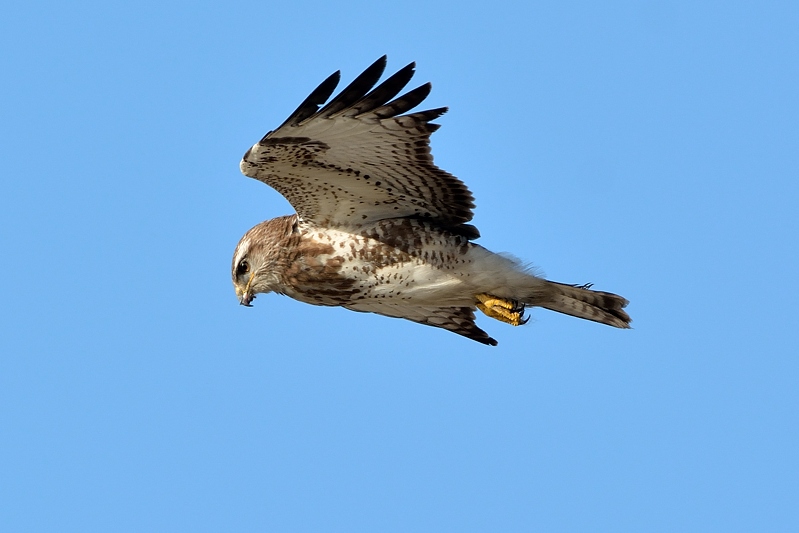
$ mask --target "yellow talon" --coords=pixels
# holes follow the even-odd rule
[[[517,326],[525,323],[523,305],[521,310],[517,310],[519,306],[515,302],[486,294],[479,294],[475,296],[479,302],[475,306],[487,316],[512,325]]]

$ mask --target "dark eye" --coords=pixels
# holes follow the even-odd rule
[[[249,272],[250,268],[249,264],[246,260],[242,260],[238,265],[236,271],[237,276],[240,276]]]

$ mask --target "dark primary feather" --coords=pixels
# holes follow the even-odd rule
[[[341,75],[340,71],[336,71],[321,83],[298,107],[284,122],[278,129],[288,125],[296,125],[312,115],[316,114],[320,106],[332,95],[340,80]]]
[[[390,118],[406,112],[414,108],[428,96],[432,88],[432,84],[429,82],[412,90],[400,97],[379,108],[372,110],[371,114],[375,115],[380,118]]]
[[[351,106],[355,116],[368,112],[378,107],[383,105],[398,94],[407,84],[414,75],[415,65],[414,61],[388,78],[360,100]]]
[[[377,82],[385,69],[388,57],[384,55],[376,61],[361,74],[324,107],[318,113],[318,117],[329,117],[341,110],[349,107],[355,102],[364,97]]]
[[[390,102],[387,102],[395,96],[407,85],[414,73],[415,63],[411,63],[390,77],[376,88],[371,90],[377,82],[384,71],[387,63],[387,56],[384,55],[376,61],[357,77],[334,98],[313,116],[309,115],[295,122],[299,123],[306,119],[315,118],[329,118],[343,111],[354,110],[354,116],[373,114],[380,118],[390,118],[406,112],[412,109],[422,102],[430,93],[432,85],[427,83]]]

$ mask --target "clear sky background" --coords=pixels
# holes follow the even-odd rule
[[[4,7],[0,30],[0,531],[725,531],[799,531],[799,355],[797,336],[799,201],[799,5],[795,2],[236,2],[111,2],[20,2]],[[283,120],[320,81],[339,68],[345,84],[384,53],[392,72],[415,60],[419,68],[411,86],[434,83],[426,107],[451,106],[432,142],[437,164],[465,180],[475,194],[482,245],[529,260],[557,282],[586,283],[627,296],[635,330],[623,331],[537,309],[530,324],[516,329],[481,316],[479,324],[500,341],[496,349],[410,322],[300,304],[278,295],[260,296],[251,310],[238,305],[228,272],[234,246],[248,227],[292,210],[276,192],[239,174],[242,153]]]

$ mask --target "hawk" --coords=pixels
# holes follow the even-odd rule
[[[440,126],[431,122],[446,112],[446,107],[408,113],[425,99],[432,88],[429,82],[396,98],[414,74],[415,63],[411,63],[375,87],[387,64],[384,55],[325,105],[340,81],[340,70],[323,81],[277,129],[271,131],[245,153],[240,165],[242,173],[274,188],[288,200],[297,213],[262,222],[246,232],[236,247],[232,263],[232,280],[241,305],[250,306],[257,293],[276,292],[313,305],[340,306],[353,311],[369,312],[441,328],[490,346],[498,343],[475,324],[475,309],[490,317],[515,326],[526,323],[525,308],[536,306],[621,328],[629,328],[630,318],[623,309],[629,302],[616,294],[589,290],[590,285],[576,286],[546,281],[510,257],[492,252],[474,242],[480,234],[469,222],[473,218],[474,198],[464,182],[434,165],[428,139]]]

